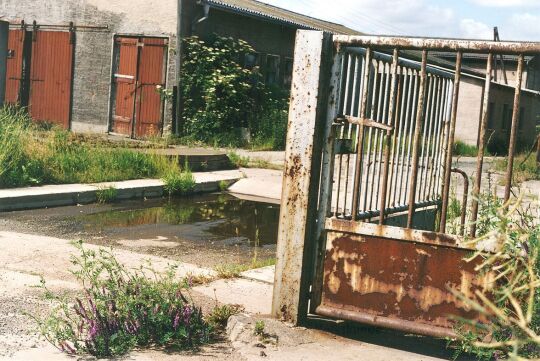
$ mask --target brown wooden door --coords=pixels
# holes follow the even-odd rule
[[[138,75],[138,81],[137,98],[138,96],[136,119],[136,137],[145,137],[161,134],[162,102],[160,95],[156,90],[157,85],[164,85],[164,65],[166,44],[166,40],[162,38],[140,38],[142,44],[140,52]]]
[[[73,46],[70,32],[50,31],[35,31],[33,35],[31,64],[30,87],[29,113],[35,121],[53,123],[65,129],[69,128],[70,120]]]
[[[161,130],[162,110],[162,100],[156,90],[157,85],[164,85],[164,75],[165,53],[167,45],[166,39],[145,37],[138,38],[118,37],[116,41],[119,55],[117,69],[113,77],[115,88],[114,94],[115,98],[113,118],[113,132],[140,138],[159,134]]]
[[[20,102],[23,70],[23,55],[25,31],[22,29],[9,30],[8,43],[8,57],[7,62],[6,85],[6,89],[5,102],[9,104],[15,104]]]
[[[137,69],[138,47],[138,39],[134,38],[117,37],[116,41],[119,53],[118,67],[113,79],[115,86],[115,111],[113,117],[114,126],[113,129],[114,132],[127,135],[132,136],[133,124],[135,109]]]

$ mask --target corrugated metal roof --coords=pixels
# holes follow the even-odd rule
[[[249,16],[259,17],[264,18],[286,25],[308,29],[325,31],[336,34],[355,35],[361,35],[361,32],[354,30],[340,24],[325,21],[291,11],[268,4],[253,0],[204,0],[202,1],[212,7],[235,12],[239,12]]]

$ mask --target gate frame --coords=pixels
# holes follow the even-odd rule
[[[524,54],[540,53],[540,43],[526,42],[502,42],[449,39],[432,39],[426,38],[332,35],[316,31],[298,30],[296,40],[285,161],[285,166],[278,237],[276,267],[272,311],[274,317],[297,324],[303,323],[308,317],[308,306],[311,299],[310,312],[314,311],[320,300],[322,284],[317,278],[322,277],[325,237],[324,232],[325,220],[331,198],[334,156],[331,158],[334,137],[332,124],[337,115],[334,105],[339,102],[339,48],[340,44],[390,50],[414,49],[423,51],[423,68],[427,63],[426,50],[444,50],[457,52],[459,60],[456,65],[456,76],[460,75],[462,52],[483,52],[489,54],[488,59],[492,59],[492,55],[499,53],[520,55],[520,63]],[[480,175],[482,170],[487,120],[487,107],[483,108],[480,126],[480,145],[477,160],[477,171]],[[507,179],[512,179],[512,163],[514,156],[516,128],[519,117],[519,107],[514,107],[507,174]],[[491,61],[488,61],[486,76],[486,91],[483,97],[484,103],[489,102],[491,78]],[[459,85],[458,81],[454,88],[455,97],[452,108],[451,126],[455,128]],[[447,163],[452,161],[451,153],[445,158],[444,180],[448,179],[451,169]],[[519,103],[522,82],[518,79],[514,101]],[[480,194],[481,177],[477,177],[472,195]],[[474,222],[478,209],[478,202],[474,199],[472,209]],[[508,181],[505,191],[505,202],[509,197],[511,185]],[[448,197],[449,186],[444,182],[443,199]],[[411,227],[411,210],[415,205],[410,202],[408,227]],[[441,212],[442,220],[446,217],[447,200]],[[453,128],[449,136],[449,144],[453,144]],[[471,230],[471,236],[475,235],[474,225]],[[330,72],[331,60],[334,64]]]

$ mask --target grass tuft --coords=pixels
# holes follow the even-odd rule
[[[117,198],[118,194],[118,190],[113,186],[109,186],[105,187],[99,187],[96,192],[96,196],[98,203],[102,204],[109,203],[113,202]]]

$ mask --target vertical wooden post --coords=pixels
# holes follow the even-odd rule
[[[331,57],[332,41],[331,35],[322,32],[298,30],[296,38],[295,52],[285,159],[286,159],[282,193],[278,238],[276,267],[272,311],[274,317],[296,324],[301,323],[307,315],[310,286],[313,273],[313,265],[314,237],[317,214],[318,190],[321,167],[321,156],[324,143],[323,135],[326,116],[327,89],[330,72],[329,66]]]
[[[6,84],[7,62],[8,43],[9,27],[9,23],[6,21],[0,21],[0,108],[4,103]]]

